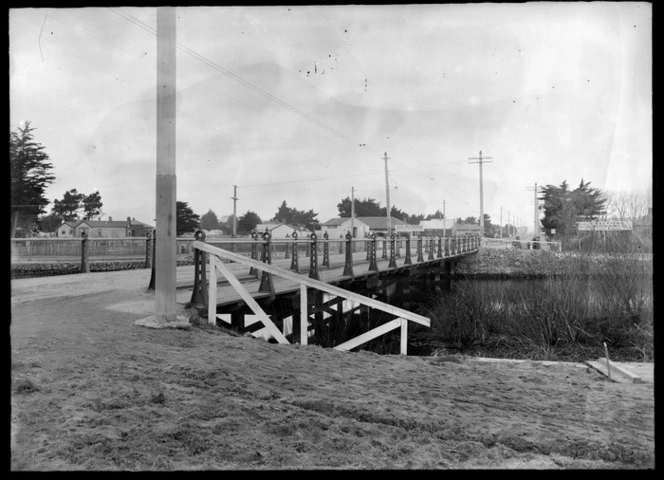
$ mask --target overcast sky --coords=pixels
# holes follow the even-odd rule
[[[533,186],[567,182],[576,187],[581,179],[600,189],[642,192],[652,184],[652,12],[650,3],[602,2],[536,2],[521,4],[487,4],[376,6],[179,7],[177,13],[177,196],[201,216],[211,208],[219,217],[233,212],[233,185],[238,185],[238,216],[251,209],[265,221],[274,215],[282,201],[299,210],[313,209],[322,223],[338,214],[337,204],[355,188],[356,199],[372,198],[386,205],[384,152],[388,155],[390,204],[410,214],[428,214],[444,208],[448,217],[479,216],[479,168],[468,157],[492,157],[483,167],[485,213],[506,224],[509,215],[530,228],[533,223]],[[51,202],[73,188],[87,194],[97,190],[102,195],[104,218],[124,219],[129,216],[154,225],[156,158],[156,8],[82,8],[78,9],[10,9],[10,129],[30,120],[37,139],[50,155],[57,179],[46,192]]]

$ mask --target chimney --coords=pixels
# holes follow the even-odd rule
[[[109,223],[111,220],[112,222],[112,218],[110,215],[108,218]]]

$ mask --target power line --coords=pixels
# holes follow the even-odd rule
[[[302,111],[255,85],[247,81],[230,71],[222,67],[214,62],[177,42],[177,47],[182,51],[204,64],[216,70],[248,88],[271,100],[294,113],[324,129],[338,136],[355,145],[360,145],[357,140],[330,126],[310,115]],[[111,8],[109,9],[113,12],[150,33],[156,36],[156,30],[127,13]]]

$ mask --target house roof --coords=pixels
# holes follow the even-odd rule
[[[85,220],[81,220],[75,224],[75,227],[78,227],[84,223],[93,228],[126,228],[127,224],[127,221],[99,221]]]
[[[366,224],[372,229],[387,229],[387,218],[383,216],[372,216],[368,217],[355,217]],[[407,223],[401,220],[391,216],[391,226],[393,227],[397,225],[407,225]]]
[[[451,229],[454,227],[455,221],[454,219],[433,219],[429,220],[424,220],[420,221],[420,225],[426,229],[433,230]]]
[[[457,231],[460,230],[470,230],[468,231],[474,230],[478,231],[481,229],[480,225],[474,224],[460,224],[458,223],[454,225],[454,227]]]
[[[305,232],[310,233],[310,231],[305,228],[297,227],[284,223],[280,223],[266,222],[267,223],[258,224],[255,228],[258,233],[264,232],[266,228],[271,231],[279,227],[283,226],[291,230],[294,230],[298,232]]]
[[[329,227],[334,226],[338,226],[350,221],[352,219],[349,217],[337,217],[329,220],[320,225],[323,226],[327,226]],[[361,223],[365,223],[359,217],[355,217],[353,221],[358,221]]]

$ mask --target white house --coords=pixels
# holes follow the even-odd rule
[[[370,234],[370,228],[368,224],[356,217],[351,223],[351,217],[338,217],[329,220],[322,224],[320,229],[317,233],[317,235],[320,239],[327,232],[330,239],[336,239],[340,237],[345,237],[345,235],[353,229],[354,238],[364,238]]]
[[[262,236],[267,229],[270,233],[272,239],[292,238],[294,231],[297,231],[298,237],[303,238],[312,233],[311,231],[302,228],[294,227],[290,225],[282,223],[264,223],[257,225],[255,229],[260,237]]]

